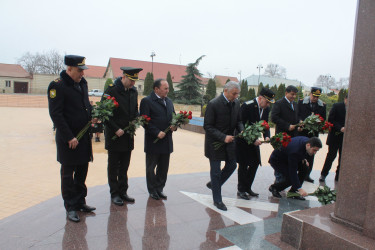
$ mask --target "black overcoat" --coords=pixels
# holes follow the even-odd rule
[[[49,114],[55,126],[56,130],[57,160],[64,165],[78,165],[87,163],[92,160],[92,146],[90,137],[88,132],[80,139],[78,146],[74,149],[69,149],[68,142],[78,135],[79,131],[91,120],[91,106],[89,102],[87,82],[83,77],[78,86],[74,87],[74,82],[64,69],[60,74],[60,78],[57,79],[49,84],[48,91]]]
[[[325,119],[326,119],[326,105],[323,101],[319,99],[313,109],[311,105],[310,104],[310,97],[308,96],[303,99],[299,100],[298,105],[298,119],[303,121],[309,116],[313,113],[315,114],[319,114],[321,116]],[[313,134],[309,133],[305,130],[302,131],[297,133],[301,136],[313,137],[313,136],[317,137],[320,135],[317,132]]]
[[[126,90],[125,89],[121,81],[121,77],[116,79],[114,84],[107,87],[102,99],[105,99],[108,95],[115,98],[118,103],[119,103],[119,107],[114,109],[113,115],[105,124],[105,149],[118,152],[130,151],[134,149],[134,137],[126,132],[122,136],[117,138],[116,140],[111,140],[117,130],[122,129],[129,125],[129,122],[135,119],[139,115],[138,110],[138,93],[135,87],[130,88]]]
[[[169,127],[172,119],[172,113],[175,113],[173,104],[171,100],[167,97],[165,99],[166,104],[164,104],[163,100],[156,96],[155,92],[152,92],[150,95],[142,99],[140,105],[140,114],[149,116],[151,119],[149,123],[145,127],[145,135],[144,152],[154,154],[165,154],[173,152],[173,148],[172,131],[169,131],[164,138],[159,140],[155,143],[153,143],[160,131],[163,131]]]
[[[236,138],[236,158],[238,163],[245,164],[251,166],[257,166],[261,164],[261,159],[259,146],[255,146],[254,144],[249,144],[244,140],[240,138]],[[241,121],[244,126],[247,124],[251,125],[262,120],[268,121],[269,113],[269,108],[264,109],[261,118],[260,116],[259,107],[255,97],[253,100],[246,102],[242,105],[240,109]],[[263,138],[270,137],[270,132],[268,129],[263,135]]]
[[[333,104],[332,109],[331,109],[329,114],[328,121],[333,124],[333,128],[331,130],[328,135],[326,144],[329,145],[332,143],[342,143],[343,137],[343,133],[342,133],[340,128],[345,127],[346,107],[344,102],[339,102],[341,103],[337,103]]]
[[[213,146],[213,142],[224,142],[226,135],[234,135],[234,132],[237,128],[237,131],[242,131],[243,127],[240,116],[240,103],[237,99],[229,104],[222,93],[221,95],[211,100],[208,104],[206,110],[204,119],[205,139],[205,156],[212,160],[218,160],[222,161],[235,159],[235,143],[226,143],[217,150],[215,150]]]
[[[284,132],[288,133],[289,135],[293,137],[297,135],[297,129],[293,130],[294,131],[289,131],[289,126],[297,124],[299,122],[298,117],[298,107],[297,103],[293,101],[293,104],[294,110],[292,109],[291,104],[287,101],[285,97],[283,97],[274,104],[272,108],[271,115],[271,119],[274,124],[275,122],[276,128],[275,133]]]

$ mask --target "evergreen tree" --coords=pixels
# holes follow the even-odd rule
[[[113,84],[113,80],[110,78],[108,78],[105,83],[104,87],[104,91],[107,89],[110,84]]]
[[[299,86],[297,87],[298,91],[297,96],[297,100],[295,101],[297,101],[304,98],[303,94],[303,90],[301,86]]]
[[[285,95],[285,88],[286,90],[285,84],[283,84],[281,83],[278,88],[276,93],[275,94],[275,100],[278,100],[284,97]]]
[[[197,68],[198,65],[200,61],[204,56],[203,54],[202,56],[197,59],[196,62],[188,64],[186,68],[186,75],[182,76],[183,79],[182,79],[181,83],[177,86],[180,90],[175,93],[176,94],[176,98],[180,103],[187,104],[201,104],[202,97],[201,88],[202,90],[202,85],[201,80],[199,77],[203,76],[202,75]]]
[[[153,90],[153,81],[154,83],[153,74],[150,72],[148,72],[144,81],[144,88],[143,95],[148,96]]]
[[[256,97],[255,90],[254,88],[250,88],[248,92],[247,100],[252,100]]]
[[[277,85],[273,85],[270,89],[271,90],[275,93],[276,96],[277,90]]]
[[[174,90],[172,79],[170,72],[168,71],[167,77],[166,79],[169,85],[169,90],[168,97],[173,100],[175,99],[175,95]]]
[[[229,77],[226,82],[226,83],[230,81]]]
[[[243,80],[242,80],[240,92],[240,96],[241,100],[243,98],[245,99],[246,98],[248,94],[248,90],[247,81]]]
[[[270,89],[269,84],[265,85],[264,89],[265,88]]]
[[[210,100],[216,97],[216,81],[215,83],[214,79],[210,78],[207,85],[206,94],[207,95],[209,100]]]
[[[261,89],[264,87],[262,82],[260,82],[258,86],[257,96],[261,95],[260,94]]]

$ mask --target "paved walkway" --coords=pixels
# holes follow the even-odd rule
[[[0,107],[1,120],[0,129],[0,219],[6,217],[51,198],[60,195],[60,166],[56,159],[56,149],[52,125],[47,108]],[[178,174],[204,172],[209,172],[208,160],[204,156],[204,135],[180,129],[174,135],[174,152],[171,157],[169,175]],[[107,153],[104,147],[104,139],[102,134],[101,142],[93,142],[94,162],[90,164],[87,182],[88,187],[107,184]],[[135,137],[135,148],[133,152],[129,172],[129,177],[145,177],[145,156],[143,150],[144,133],[141,127]],[[315,169],[321,169],[327,150],[327,146],[325,146],[316,156],[314,165]],[[269,144],[261,145],[263,164],[268,165],[267,160],[273,149]],[[324,143],[326,135],[321,135],[321,139]]]

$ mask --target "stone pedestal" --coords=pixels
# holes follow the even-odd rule
[[[296,212],[284,215],[283,227],[281,233],[282,239],[297,248],[306,248],[311,249],[315,248],[344,249],[374,249],[375,243],[375,121],[374,117],[375,111],[375,0],[359,0],[358,2],[354,44],[347,111],[346,118],[340,174],[338,186],[337,200],[335,204],[317,209]],[[332,243],[338,244],[335,248]]]

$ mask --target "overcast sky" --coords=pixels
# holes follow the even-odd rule
[[[205,55],[198,68],[204,75],[224,75],[240,77],[238,71],[242,72],[242,78],[258,73],[257,65],[262,63],[263,67],[270,63],[276,63],[286,68],[287,79],[296,79],[307,85],[313,85],[320,74],[329,74],[337,79],[349,76],[350,71],[357,1],[353,0],[236,0],[229,1],[215,0],[136,0],[132,1],[118,0],[63,0],[1,0],[0,31],[0,63],[15,63],[25,52],[42,53],[53,49],[63,54],[78,54],[86,57],[86,63],[90,65],[107,66],[109,57],[149,61],[151,52],[155,51],[154,61],[165,63],[185,65],[196,60],[200,55]]]

